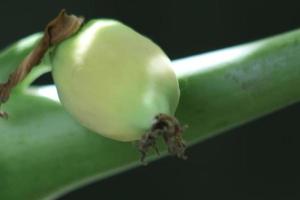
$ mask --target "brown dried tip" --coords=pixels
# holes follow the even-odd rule
[[[155,117],[155,120],[151,127],[151,129],[145,134],[143,136],[137,143],[139,151],[141,152],[141,162],[145,164],[146,164],[144,160],[145,160],[146,154],[150,149],[150,148],[154,148],[159,156],[159,152],[157,147],[156,146],[156,141],[160,135],[161,136],[162,136],[170,154],[175,155],[179,158],[183,159],[187,159],[187,156],[185,154],[186,146],[181,136],[183,132],[186,127],[181,125],[177,119],[175,117],[164,114],[160,114]]]
[[[48,23],[44,31],[44,35],[38,44],[21,63],[19,67],[11,74],[10,74],[9,78],[6,83],[0,84],[0,106],[8,100],[12,89],[20,82],[24,79],[34,66],[38,65],[45,54],[50,47],[57,44],[62,41],[66,39],[78,31],[82,24],[84,20],[82,17],[78,17],[74,15],[68,15],[64,9],[60,11],[58,16]],[[7,113],[0,110],[0,118],[6,118],[8,117]]]

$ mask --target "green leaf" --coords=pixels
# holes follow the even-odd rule
[[[82,127],[68,115],[60,104],[41,96],[35,96],[23,88],[22,90],[15,90],[8,103],[4,104],[4,108],[10,115],[9,120],[0,120],[0,199],[37,199],[55,197],[95,180],[99,180],[139,165],[139,155],[133,144],[117,142],[103,137]],[[174,68],[180,80],[181,92],[181,101],[176,115],[183,123],[187,123],[189,127],[184,136],[189,144],[194,144],[227,130],[300,100],[300,91],[298,87],[300,83],[300,30],[278,36],[239,46],[201,55],[174,61]],[[34,46],[34,42],[27,50],[14,51],[15,46],[11,47],[10,51],[0,55],[0,71],[1,77],[7,78],[9,72],[24,56],[28,50]],[[157,156],[150,156],[151,160],[157,159]]]

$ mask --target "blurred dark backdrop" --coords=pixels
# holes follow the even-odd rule
[[[175,200],[190,199],[241,199],[245,200],[256,199],[300,199],[300,166],[299,162],[300,144],[300,103],[275,113],[192,147],[188,150],[189,160],[183,161],[169,157],[153,163],[146,167],[141,167],[86,187],[67,195],[59,200],[88,199],[171,199]],[[52,1],[30,0],[23,1],[7,0],[0,0],[0,20],[1,24],[0,39],[0,48],[4,48],[12,42],[29,34],[42,30],[45,24],[56,15],[61,8],[65,8],[70,12],[79,15],[84,15],[87,19],[100,17],[113,18],[119,19],[157,42],[167,53],[173,59],[179,58],[254,40],[300,27],[300,2],[295,0],[275,1],[254,0],[250,1],[232,0],[173,0],[149,1],[137,0],[133,1],[117,0]],[[35,84],[43,84],[52,82],[49,74],[39,79]]]

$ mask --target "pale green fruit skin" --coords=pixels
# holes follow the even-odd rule
[[[84,126],[100,134],[109,138],[121,141],[131,141],[140,139],[143,134],[149,129],[156,115],[160,113],[174,115],[179,99],[180,93],[177,79],[172,67],[169,59],[161,49],[149,39],[141,35],[125,25],[117,21],[104,19],[89,21],[76,35],[66,40],[57,46],[54,51],[51,60],[53,68],[53,76],[61,102],[69,112],[75,118]]]

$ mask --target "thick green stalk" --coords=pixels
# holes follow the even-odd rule
[[[181,96],[181,102],[177,113],[179,118],[190,125],[189,131],[195,134],[186,134],[187,138],[194,143],[208,137],[211,137],[227,129],[272,112],[273,111],[289,105],[300,100],[300,30],[290,32],[247,44],[234,47],[184,59],[174,62],[174,66],[180,81],[182,95]]]
[[[60,105],[50,100],[16,91],[4,108],[10,115],[10,120],[0,120],[0,199],[37,199],[54,197],[92,181],[101,179],[139,165],[139,155],[134,146],[128,143],[123,143],[104,138],[94,133],[88,131],[72,120]],[[174,62],[174,67],[180,80],[181,92],[181,101],[176,115],[183,123],[187,123],[189,127],[184,136],[188,143],[192,144],[220,133],[224,130],[238,125],[266,114],[300,100],[300,91],[298,87],[300,83],[300,30],[259,41],[194,57],[179,60]],[[0,60],[0,66],[13,59],[20,59],[19,54],[12,53],[5,59]],[[150,159],[157,159],[155,155]]]

